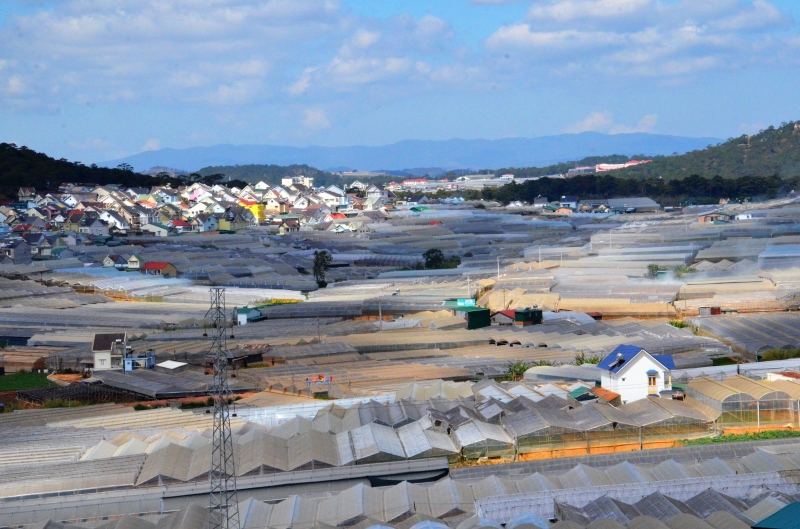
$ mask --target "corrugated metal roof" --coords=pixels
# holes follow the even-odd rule
[[[774,514],[759,522],[752,526],[755,529],[797,529],[800,525],[800,502],[793,502]]]

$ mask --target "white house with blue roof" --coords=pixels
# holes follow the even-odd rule
[[[652,396],[660,397],[662,392],[672,390],[671,370],[675,368],[672,357],[667,355],[652,355],[642,348],[634,345],[620,345],[597,365],[601,372],[601,387],[619,394],[623,403],[631,402]]]

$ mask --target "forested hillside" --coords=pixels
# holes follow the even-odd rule
[[[97,184],[101,185],[115,183],[127,186],[152,186],[160,183],[160,179],[136,173],[126,168],[102,168],[95,166],[86,166],[78,162],[70,162],[64,159],[57,160],[46,155],[16,144],[0,143],[0,195],[6,199],[15,199],[19,187],[34,187],[39,191],[55,191],[62,182]]]
[[[680,178],[694,174],[710,177],[718,175],[728,178],[747,176],[759,176],[778,175],[784,177],[800,175],[800,122],[783,123],[777,128],[771,127],[755,135],[733,138],[722,144],[679,156],[654,158],[652,163],[635,167],[620,171],[620,176],[647,177]]]
[[[694,175],[706,177],[722,176],[724,178],[736,178],[744,176],[765,176],[776,175],[787,177],[800,175],[800,122],[783,123],[778,127],[770,127],[755,135],[732,138],[718,145],[676,156],[661,156],[651,157],[653,162],[607,173],[617,177],[679,179]],[[538,168],[506,168],[496,171],[497,174],[512,173],[518,176],[539,176],[557,173],[566,173],[568,169],[576,165],[593,165],[599,163],[619,163],[629,160],[627,156],[599,156],[570,163]]]

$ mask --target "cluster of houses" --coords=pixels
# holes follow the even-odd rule
[[[20,188],[16,202],[0,206],[0,263],[28,263],[32,260],[57,258],[67,247],[85,245],[111,245],[115,235],[131,236],[136,235],[162,237],[184,233],[235,232],[249,227],[264,226],[281,235],[304,229],[315,229],[349,233],[365,231],[367,224],[387,218],[386,207],[391,208],[396,199],[391,192],[378,185],[365,185],[359,194],[349,193],[336,185],[314,188],[312,178],[297,176],[283,179],[281,186],[273,186],[262,182],[239,189],[218,185],[210,186],[199,182],[174,189],[169,186],[158,186],[148,189],[113,185],[99,186],[62,184],[55,193],[39,193],[33,188]]]

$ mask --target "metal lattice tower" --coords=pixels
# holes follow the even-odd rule
[[[210,474],[210,498],[209,529],[239,529],[239,519],[232,436],[230,418],[229,400],[233,395],[227,380],[228,360],[233,357],[227,347],[227,321],[224,288],[210,288],[211,306],[207,315],[212,321],[212,344],[208,354],[212,357],[214,381],[212,392],[214,402],[213,413],[213,444]]]

